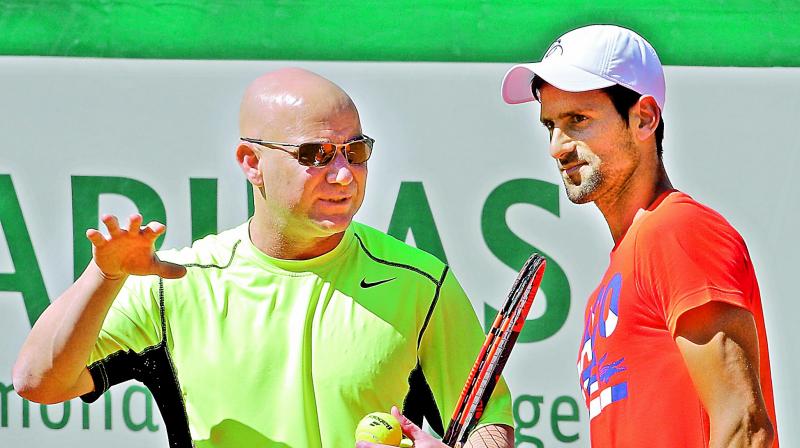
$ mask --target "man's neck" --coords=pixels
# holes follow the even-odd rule
[[[333,235],[314,237],[302,237],[294,235],[284,229],[278,229],[253,217],[249,224],[249,230],[250,238],[255,247],[271,257],[286,260],[305,260],[318,257],[335,249],[341,241],[345,232],[341,232]]]
[[[639,210],[648,208],[659,196],[673,187],[661,163],[650,176],[632,176],[629,182],[616,194],[607,198],[600,198],[594,202],[606,220],[613,238],[615,245],[624,237]]]

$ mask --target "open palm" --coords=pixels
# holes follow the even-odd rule
[[[87,230],[86,235],[93,245],[93,257],[95,263],[106,277],[110,279],[116,279],[131,275],[157,275],[164,278],[178,278],[185,275],[187,269],[180,265],[159,260],[154,249],[155,240],[167,229],[162,223],[152,222],[142,228],[142,216],[138,214],[131,215],[127,229],[121,228],[115,216],[106,214],[100,218],[109,231],[109,236],[105,237],[101,232],[95,229]]]

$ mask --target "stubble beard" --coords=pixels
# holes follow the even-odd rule
[[[570,201],[576,204],[583,204],[594,201],[596,192],[603,181],[603,176],[600,170],[592,166],[592,172],[587,176],[583,177],[578,185],[574,184],[568,176],[564,173],[562,178],[567,196]]]
[[[564,183],[567,196],[574,204],[583,204],[596,201],[602,198],[614,197],[620,194],[626,183],[634,174],[639,162],[638,150],[630,139],[626,139],[618,145],[613,157],[621,157],[630,162],[623,166],[617,166],[612,169],[606,166],[602,170],[603,163],[597,156],[589,155],[581,158],[588,163],[582,170],[588,167],[591,171],[586,175],[580,177],[580,184],[576,184],[563,172],[562,179]]]

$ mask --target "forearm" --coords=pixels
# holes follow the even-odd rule
[[[119,292],[125,279],[108,280],[104,277],[93,261],[74,284],[49,306],[37,321],[23,345],[14,367],[13,379],[15,388],[19,394],[34,401],[43,402],[52,402],[70,398],[70,392],[86,367],[86,363],[95,344],[104,320],[113,301]]]
[[[473,431],[463,448],[514,448],[514,432],[512,427],[505,425],[486,425]]]
[[[759,367],[759,351],[756,325],[749,310],[722,303],[713,302],[684,313],[678,322],[675,341],[683,357],[701,402],[708,413],[710,428],[709,446],[713,448],[768,447],[773,443],[774,431],[760,386]]]
[[[712,417],[710,423],[710,435],[709,448],[767,448],[772,447],[774,438],[774,429],[767,415],[766,411],[753,408],[748,411],[722,417]]]
[[[774,439],[774,430],[763,399],[756,373],[747,375],[744,373],[752,369],[738,369],[729,367],[737,364],[729,362],[710,370],[717,373],[716,378],[709,380],[717,383],[725,390],[712,397],[707,391],[708,387],[700,393],[709,414],[710,431],[709,448],[762,448],[771,447]],[[744,355],[737,345],[723,341],[728,338],[719,337],[723,342],[718,343],[722,351],[737,353],[739,356],[730,356],[735,359],[743,359]]]

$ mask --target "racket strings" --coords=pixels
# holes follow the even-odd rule
[[[496,427],[486,426],[475,432],[480,442],[478,446],[482,446],[488,448],[501,448],[505,446],[506,438],[506,433],[501,429]]]

